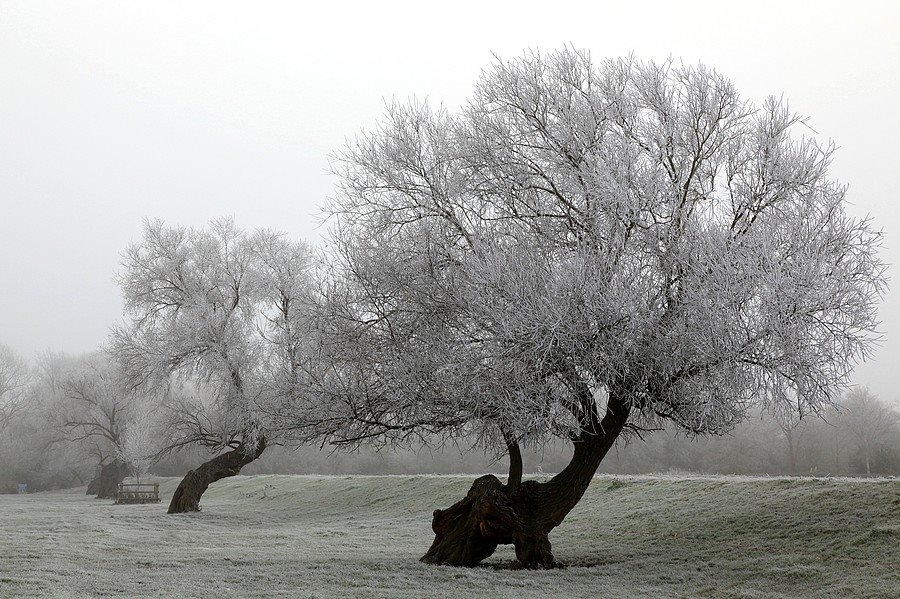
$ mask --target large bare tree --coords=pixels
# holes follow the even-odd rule
[[[834,147],[794,135],[803,121],[774,97],[757,107],[743,100],[728,79],[703,66],[645,63],[630,59],[595,62],[584,52],[566,50],[497,62],[482,76],[466,106],[455,114],[420,103],[392,106],[385,123],[358,138],[337,160],[343,188],[334,202],[339,275],[329,303],[331,369],[320,381],[333,413],[331,437],[338,444],[421,435],[478,439],[510,452],[510,475],[505,484],[492,475],[478,478],[462,501],[434,512],[435,541],[423,558],[425,562],[472,566],[492,554],[498,544],[513,544],[522,567],[550,567],[554,562],[548,535],[581,499],[601,461],[620,436],[671,421],[693,434],[721,433],[743,419],[751,406],[815,413],[833,402],[856,360],[866,355],[876,324],[876,306],[885,283],[878,255],[879,233],[844,211],[846,188],[826,176]],[[575,449],[570,464],[550,480],[522,481],[521,444],[543,444],[554,437],[570,440]]]
[[[878,455],[886,450],[890,451],[896,447],[896,441],[900,440],[900,411],[877,397],[866,387],[856,387],[849,391],[842,404],[844,410],[841,416],[847,435],[857,447],[859,458],[867,476],[871,476],[873,471],[873,462]]]
[[[143,240],[127,249],[121,281],[128,322],[113,333],[113,346],[134,384],[166,389],[159,406],[169,423],[168,449],[197,444],[219,453],[187,474],[177,488],[168,509],[172,513],[200,510],[199,499],[212,482],[240,473],[241,468],[259,457],[276,435],[278,406],[297,393],[310,293],[311,250],[303,243],[289,241],[282,235],[265,231],[249,234],[237,228],[230,220],[221,220],[203,229],[168,227],[157,221],[146,224]]]

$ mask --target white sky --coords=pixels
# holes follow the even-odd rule
[[[885,230],[884,260],[898,264],[900,219],[896,213],[900,100],[900,1],[813,2],[540,2],[318,2],[309,8],[298,3],[154,2],[49,2],[0,0],[0,341],[27,355],[48,348],[80,353],[97,347],[120,314],[121,303],[114,278],[124,246],[140,237],[143,218],[200,226],[215,216],[233,215],[240,227],[272,227],[316,241],[321,235],[317,207],[333,188],[327,157],[360,129],[375,124],[388,100],[416,95],[454,108],[462,102],[493,53],[510,58],[529,48],[552,50],[566,44],[591,50],[595,58],[633,53],[639,58],[699,60],[729,76],[745,98],[761,102],[768,94],[784,94],[823,139],[831,138],[840,146],[831,173],[849,185],[854,214],[869,215]],[[856,380],[891,401],[900,397],[900,370],[894,363],[900,351],[900,291],[887,293],[881,312],[885,340],[873,360],[857,369]]]

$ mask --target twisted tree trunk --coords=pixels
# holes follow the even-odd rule
[[[565,469],[544,484],[533,480],[519,483],[515,477],[521,477],[521,460],[517,444],[510,452],[510,480],[504,486],[496,476],[488,475],[476,479],[465,498],[445,510],[435,510],[432,525],[435,536],[433,544],[421,560],[426,563],[459,566],[475,566],[493,553],[499,544],[514,544],[519,568],[551,568],[556,565],[548,535],[575,506],[584,494],[601,462],[626,424],[631,406],[619,395],[611,395],[602,421],[584,430],[574,441],[573,457]]]
[[[246,447],[243,442],[236,448],[228,452],[219,455],[204,463],[197,468],[188,472],[177,488],[173,496],[168,509],[168,514],[200,511],[199,501],[209,485],[223,478],[237,475],[242,468],[259,457],[266,447],[266,441],[264,437],[260,437],[254,447]]]

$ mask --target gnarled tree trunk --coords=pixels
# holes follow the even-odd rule
[[[494,475],[486,475],[475,480],[466,497],[446,510],[435,510],[432,525],[435,535],[434,544],[420,560],[427,563],[460,566],[475,566],[493,553],[499,544],[514,544],[519,568],[550,568],[556,565],[548,536],[581,499],[601,462],[624,427],[630,410],[629,404],[620,396],[611,396],[603,420],[583,431],[574,442],[573,457],[565,469],[545,483],[534,481],[517,482],[521,475],[521,459],[517,445],[507,436],[507,443],[510,448],[510,478],[506,486]]]
[[[129,475],[129,469],[125,462],[117,459],[112,462],[101,466],[99,473],[89,482],[86,494],[96,494],[97,499],[110,499],[116,497],[118,486]]]
[[[254,447],[246,447],[243,442],[236,448],[228,452],[219,455],[204,463],[197,468],[188,472],[177,488],[173,496],[168,509],[168,514],[200,511],[199,500],[210,484],[220,479],[237,475],[242,468],[260,456],[266,446],[266,441],[264,437],[260,437]]]

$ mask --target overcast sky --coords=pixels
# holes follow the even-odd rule
[[[633,53],[639,58],[699,60],[729,76],[745,98],[761,102],[768,94],[783,94],[823,139],[832,139],[840,146],[831,173],[850,186],[851,212],[871,216],[885,232],[884,259],[894,266],[900,253],[897,181],[900,133],[900,2],[633,2],[484,2],[317,2],[314,9],[297,3],[153,2],[0,2],[0,341],[27,355],[47,349],[81,352],[97,348],[120,316],[121,303],[114,279],[123,247],[139,238],[144,218],[200,226],[216,216],[232,215],[242,228],[270,227],[316,241],[323,235],[317,208],[333,189],[327,157],[360,129],[374,126],[388,100],[416,96],[454,108],[461,103],[492,56],[513,57],[528,49],[553,50],[566,44],[590,50],[596,59]],[[857,369],[855,379],[890,401],[900,398],[900,284],[893,285],[880,311],[885,339],[873,360]]]

